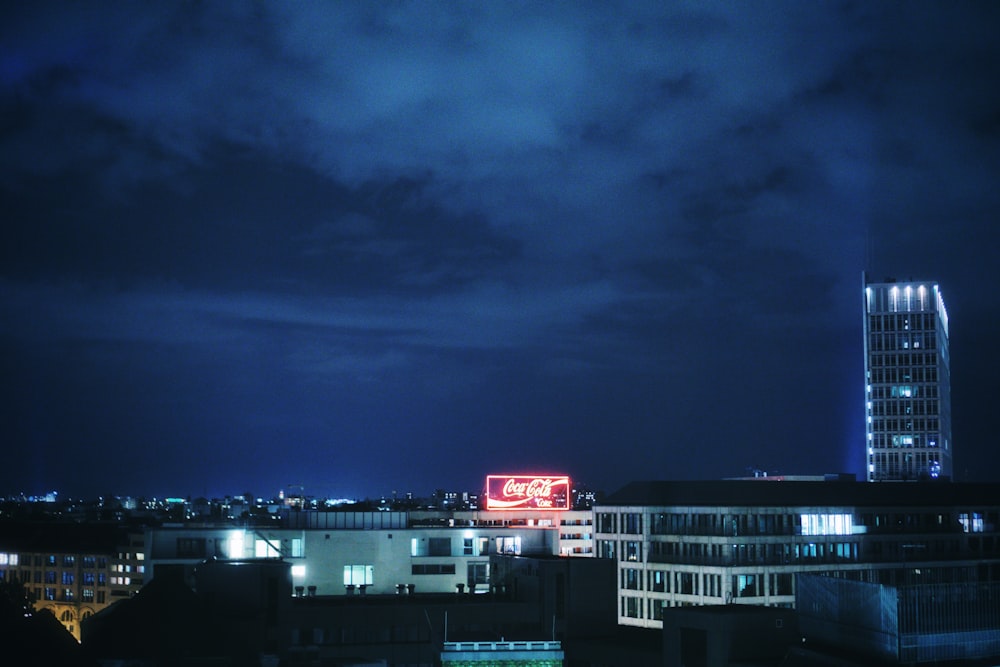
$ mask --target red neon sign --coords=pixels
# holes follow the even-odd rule
[[[570,487],[568,476],[499,475],[491,475],[487,477],[486,510],[515,510],[524,509],[569,510]]]

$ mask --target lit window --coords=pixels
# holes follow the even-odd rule
[[[229,536],[226,547],[226,552],[229,559],[240,559],[244,557],[244,533],[241,531],[237,532],[233,531]]]
[[[972,513],[971,515],[967,513],[961,513],[959,516],[959,521],[963,528],[963,532],[969,532],[976,533],[984,531],[984,523],[982,514],[978,513]]]
[[[853,533],[853,516],[849,514],[800,514],[801,535],[848,535]],[[874,468],[870,465],[870,469]]]
[[[255,541],[255,556],[259,558],[276,558],[280,556],[280,552],[274,544],[267,540],[259,539]]]
[[[302,564],[298,564],[291,567],[291,573],[294,578],[304,578],[306,574],[306,566]]]
[[[519,555],[521,552],[521,536],[510,536],[506,537],[498,536],[496,540],[497,548],[497,553]]]
[[[344,565],[344,586],[352,585],[356,586],[365,585],[372,585],[373,581],[373,565]]]

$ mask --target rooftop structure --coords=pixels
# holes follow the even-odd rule
[[[564,655],[559,641],[500,641],[498,642],[445,642],[441,654],[441,663],[443,667],[471,667],[475,665],[490,666],[500,664],[512,667],[562,667]]]

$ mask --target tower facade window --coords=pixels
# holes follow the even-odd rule
[[[949,339],[948,316],[938,284],[932,281],[886,282],[868,282],[867,277],[864,282],[865,425],[866,435],[864,446],[867,481],[892,481],[930,479],[952,476]]]

